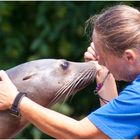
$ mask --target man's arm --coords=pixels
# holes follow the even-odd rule
[[[20,103],[20,110],[22,115],[33,124],[44,132],[55,138],[109,138],[91,123],[88,119],[89,118],[85,118],[79,121],[76,120],[59,113],[49,109],[43,107],[34,102],[26,97],[23,97],[23,98]]]
[[[110,72],[107,76],[108,70],[108,69],[104,67],[102,67],[102,69],[98,71],[98,73],[96,77],[96,83],[98,84],[103,82],[103,86],[101,88],[98,92],[98,95],[103,99],[98,98],[100,99],[100,105],[102,106],[106,104],[108,100],[109,101],[110,101],[118,96],[118,93],[115,80],[112,74]],[[106,79],[103,78],[107,77],[106,78]],[[102,81],[105,80],[104,82]]]

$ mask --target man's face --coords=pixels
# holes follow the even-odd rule
[[[124,57],[118,57],[109,51],[108,50],[104,51],[103,47],[106,45],[96,32],[94,30],[93,35],[93,40],[95,47],[96,54],[98,55],[98,62],[99,64],[104,66],[108,68],[108,70],[112,73],[116,80],[125,80],[126,82],[126,77],[128,77],[126,70],[127,72],[127,64],[126,64],[124,59],[122,58]]]

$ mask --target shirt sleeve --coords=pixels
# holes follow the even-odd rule
[[[139,86],[135,85],[130,85],[132,86],[129,86],[122,91],[118,97],[107,104],[88,115],[88,119],[99,129],[108,136],[113,139],[128,139],[133,138],[138,135],[140,134],[140,89],[140,84]]]

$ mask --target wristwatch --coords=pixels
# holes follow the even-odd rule
[[[16,97],[15,97],[14,101],[10,110],[10,114],[15,115],[13,116],[20,117],[21,116],[18,106],[21,100],[24,96],[27,96],[27,93],[21,92],[20,91]]]

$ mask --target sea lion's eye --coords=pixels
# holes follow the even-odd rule
[[[65,61],[61,64],[60,65],[64,71],[65,70],[68,68],[69,64],[69,62]]]

